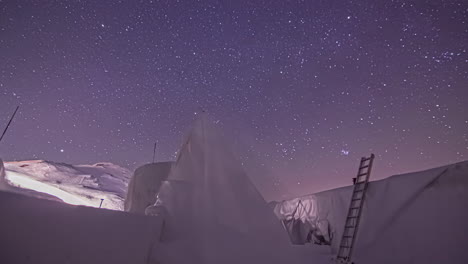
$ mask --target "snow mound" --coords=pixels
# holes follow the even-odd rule
[[[28,195],[38,197],[37,193],[31,195],[31,190],[41,193],[45,193],[66,203],[77,205],[84,205],[94,207],[99,207],[102,200],[102,207],[115,210],[123,210],[124,201],[131,172],[128,170],[112,163],[99,163],[92,165],[72,165],[41,160],[33,160],[31,161],[5,162],[5,178],[8,183],[13,186],[9,191],[19,192]]]

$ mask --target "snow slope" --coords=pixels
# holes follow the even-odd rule
[[[465,248],[468,242],[468,161],[463,162],[419,172],[393,176],[383,180],[371,182],[368,189],[353,253],[353,261],[360,264],[375,263],[416,263],[433,264],[446,263],[457,264],[468,263],[468,252]],[[341,238],[352,192],[352,186],[348,186],[277,203],[274,210],[278,218],[282,219],[291,214],[300,199],[304,206],[304,210],[300,210],[296,217],[319,229],[322,233],[327,234],[329,226],[333,238],[331,248],[334,254],[337,252]]]
[[[149,264],[152,253],[159,237],[162,226],[162,220],[156,217],[148,217],[116,211],[99,209],[81,206],[72,206],[67,204],[24,196],[20,194],[0,191],[0,263],[35,264],[48,264],[61,263],[78,264],[82,263],[93,264],[111,263],[116,264]]]
[[[5,162],[5,178],[9,184],[15,186],[14,191],[31,194],[30,190],[47,194],[69,204],[78,205],[84,205],[94,207],[99,207],[102,199],[102,208],[117,210],[123,210],[123,206],[128,183],[132,173],[126,169],[111,163],[99,163],[92,165],[72,165],[41,160],[34,160],[32,161]]]

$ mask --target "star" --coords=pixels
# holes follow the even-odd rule
[[[0,126],[4,128],[17,104],[21,106],[0,146],[0,156],[5,160],[37,158],[73,164],[93,164],[106,160],[133,170],[152,160],[154,142],[158,141],[158,161],[174,160],[193,122],[204,109],[225,133],[227,143],[240,161],[263,169],[262,173],[246,171],[267,199],[282,197],[286,193],[302,194],[320,191],[331,186],[349,184],[350,174],[361,156],[376,155],[375,174],[381,177],[440,166],[467,158],[466,79],[468,74],[465,6],[455,1],[432,4],[431,9],[445,12],[432,12],[422,5],[412,5],[390,2],[383,6],[366,1],[343,6],[318,3],[274,1],[267,5],[255,0],[248,6],[209,4],[196,1],[144,1],[138,5],[122,0],[105,6],[97,0],[84,5],[54,1],[47,6],[7,4],[2,13],[0,32],[9,38],[0,38],[2,66],[0,73]],[[326,13],[337,14],[333,16],[310,15]],[[177,10],[184,10],[184,16],[177,16]],[[445,14],[454,14],[448,20]]]

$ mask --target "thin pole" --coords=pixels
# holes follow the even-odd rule
[[[155,156],[156,152],[157,142],[154,143],[153,159],[153,164],[155,161]]]
[[[14,112],[7,125],[0,138],[0,143],[6,133],[11,123],[17,112],[19,108],[19,106],[17,106],[15,111]]]
[[[102,204],[104,199],[101,198],[101,200],[99,208],[101,208]]]

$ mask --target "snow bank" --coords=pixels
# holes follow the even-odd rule
[[[123,205],[131,172],[126,169],[110,163],[99,163],[92,165],[72,165],[40,160],[29,161],[9,162],[5,163],[6,175],[6,179],[10,185],[17,187],[15,192],[32,193],[26,190],[33,190],[37,192],[45,193],[67,203],[78,205],[84,205],[94,207],[99,207],[103,198],[102,207],[115,210],[123,210]]]
[[[373,263],[446,263],[457,264],[468,263],[468,251],[464,250],[468,242],[468,161],[424,171],[395,176],[379,181],[371,182],[368,189],[353,254],[353,261],[360,264]],[[281,202],[276,205],[274,211],[279,218],[283,219],[293,211],[300,199],[304,205],[305,209],[296,217],[308,222],[323,233],[328,234],[328,226],[331,231],[333,252],[337,252],[344,227],[344,223],[349,205],[352,192],[352,186],[323,192]]]
[[[125,201],[125,211],[134,213],[145,214],[145,209],[149,206],[154,204],[156,200],[156,196],[158,192],[162,182],[166,180],[170,171],[173,162],[161,162],[157,163],[147,164],[137,168],[128,186],[128,192]]]
[[[24,195],[0,191],[0,263],[24,263],[39,264],[62,263],[76,264],[81,263],[94,264],[111,263],[116,264],[120,263],[127,264],[149,263],[152,251],[157,251],[156,247],[162,225],[162,220],[158,218],[135,215],[122,212],[78,206],[73,206],[61,203],[28,197]]]

